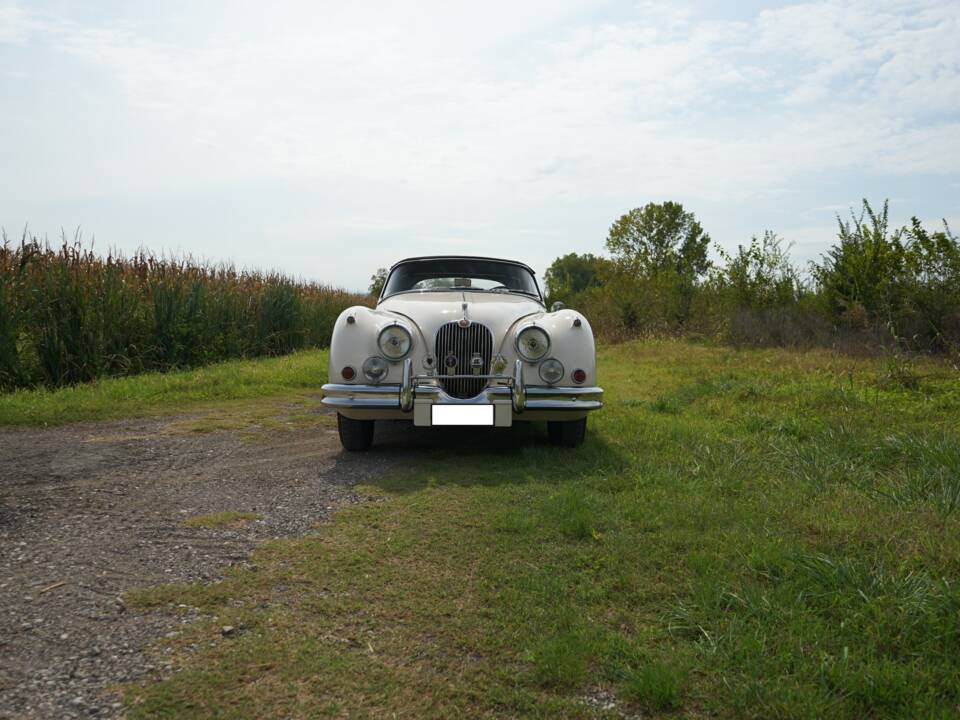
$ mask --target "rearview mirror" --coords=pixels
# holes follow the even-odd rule
[[[566,307],[564,303],[560,301],[555,301],[551,306],[551,312],[558,312]]]

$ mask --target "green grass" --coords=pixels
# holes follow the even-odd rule
[[[232,400],[256,399],[309,392],[317,394],[327,375],[327,350],[307,350],[279,357],[254,361],[228,361],[193,370],[164,373],[148,373],[131,377],[105,379],[58,389],[21,390],[0,395],[0,425],[53,425],[82,421],[100,421],[126,417],[175,413]]]
[[[200,608],[204,617],[171,643],[181,671],[162,681],[127,687],[128,712],[131,718],[484,717],[521,717],[946,718],[960,715],[960,515],[955,498],[960,468],[960,381],[954,369],[917,362],[910,386],[890,382],[882,363],[819,352],[741,351],[677,342],[649,342],[602,348],[599,362],[608,405],[593,417],[587,443],[575,452],[552,449],[540,428],[497,434],[501,444],[476,446],[469,433],[444,435],[428,452],[392,445],[373,449],[394,470],[366,491],[387,499],[341,510],[314,537],[266,543],[255,553],[255,569],[232,568],[222,583],[150,587],[130,601],[179,613],[178,603]],[[243,630],[227,639],[219,631],[228,624]]]
[[[241,511],[221,511],[194,516],[186,519],[181,524],[188,527],[203,528],[239,527],[251,521],[262,519],[261,513]]]

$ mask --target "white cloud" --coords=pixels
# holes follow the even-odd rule
[[[672,197],[711,203],[748,203],[783,197],[817,178],[844,172],[901,176],[919,173],[956,177],[960,154],[960,4],[936,2],[877,2],[826,0],[766,10],[747,20],[704,20],[694,6],[649,1],[598,20],[591,2],[446,4],[393,7],[278,3],[267,20],[250,9],[193,21],[193,35],[158,34],[149,20],[104,23],[0,7],[0,43],[39,46],[68,59],[81,72],[98,73],[121,89],[127,106],[104,108],[103,123],[126,117],[120,136],[137,151],[134,165],[118,155],[99,160],[100,174],[87,186],[91,192],[166,192],[215,187],[251,178],[312,183],[370,193],[368,197],[350,196],[342,217],[327,218],[328,227],[375,233],[391,227],[415,228],[427,216],[440,226],[437,236],[463,237],[456,223],[486,223],[485,230],[531,231],[521,220],[559,203],[583,208]],[[545,225],[536,229],[547,237],[558,229]],[[37,188],[50,178],[36,174]]]
[[[0,44],[19,45],[23,44],[32,31],[34,24],[29,13],[18,5],[2,4],[0,8]]]

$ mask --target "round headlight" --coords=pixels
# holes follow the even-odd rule
[[[529,326],[520,331],[517,337],[517,349],[522,358],[528,361],[537,361],[544,357],[549,349],[550,345],[550,339],[546,331],[541,328],[534,326]]]
[[[564,375],[564,366],[559,360],[552,358],[543,361],[539,367],[539,374],[542,380],[548,384],[552,385],[560,381]]]
[[[389,368],[387,361],[380,357],[376,356],[371,356],[365,360],[362,366],[362,371],[365,377],[372,382],[376,383],[385,377]]]
[[[407,355],[411,348],[412,344],[412,340],[409,332],[403,327],[399,325],[391,325],[382,330],[378,338],[378,345],[382,353],[389,359],[394,360],[398,360]]]

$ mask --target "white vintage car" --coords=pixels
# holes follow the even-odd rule
[[[329,357],[329,383],[323,386],[323,403],[337,411],[340,440],[346,450],[365,450],[372,444],[375,420],[412,420],[415,426],[462,425],[508,427],[519,421],[546,421],[551,442],[573,448],[584,440],[588,412],[601,408],[603,390],[596,385],[595,344],[591,326],[581,314],[556,303],[548,312],[533,271],[521,262],[481,257],[440,256],[405,259],[391,267],[375,309],[356,305],[341,313],[334,327]]]

